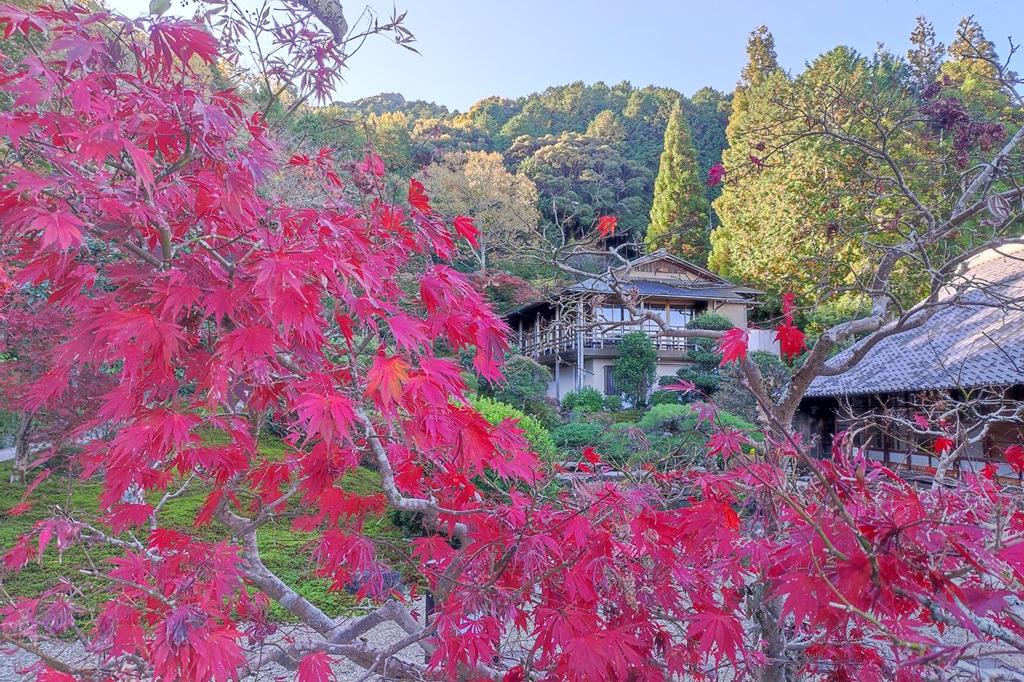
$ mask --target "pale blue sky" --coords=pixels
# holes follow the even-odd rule
[[[426,99],[462,110],[481,98],[493,94],[514,97],[576,80],[670,86],[688,94],[705,85],[731,91],[743,63],[745,38],[751,29],[764,22],[773,31],[781,64],[788,70],[798,70],[809,60],[840,43],[870,54],[880,41],[895,52],[905,52],[916,15],[924,14],[934,22],[940,41],[950,43],[959,17],[973,13],[1003,55],[1010,35],[1024,43],[1024,0],[709,0],[705,1],[605,0],[394,0],[397,7],[408,11],[406,25],[417,37],[418,56],[383,40],[370,41],[352,61],[346,84],[337,93],[337,99],[350,100],[382,92],[399,92],[411,99]],[[108,0],[113,7],[127,14],[144,10],[150,0]],[[387,16],[393,4],[371,0],[368,4]],[[365,3],[344,2],[348,16]]]

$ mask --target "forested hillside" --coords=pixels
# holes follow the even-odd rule
[[[537,225],[549,227],[547,232],[577,237],[591,229],[600,215],[617,217],[620,240],[631,239],[646,249],[664,248],[741,282],[766,289],[770,300],[787,290],[804,299],[833,300],[840,316],[857,312],[858,273],[872,271],[869,239],[894,239],[910,228],[899,205],[883,197],[896,181],[882,164],[867,174],[863,172],[878,156],[836,151],[834,132],[855,136],[865,132],[844,126],[869,107],[901,133],[900,141],[886,151],[900,158],[917,157],[923,166],[968,168],[974,156],[1000,144],[1020,111],[1000,93],[992,78],[999,55],[973,18],[949,28],[949,48],[937,39],[934,27],[922,16],[908,39],[912,49],[900,55],[882,48],[867,56],[841,45],[809,61],[802,73],[787,73],[778,66],[773,36],[763,25],[749,35],[746,63],[731,94],[706,87],[688,96],[666,87],[574,82],[516,99],[490,96],[463,112],[392,93],[303,111],[291,119],[294,133],[313,147],[327,145],[357,151],[372,142],[395,178],[415,175],[424,181],[441,210],[477,216],[482,245],[462,261],[466,270],[510,273],[540,283],[552,275],[523,255],[525,243],[536,243]],[[965,244],[985,236],[984,226],[968,224],[960,236]],[[915,297],[918,284],[910,273],[901,278],[907,297]],[[725,183],[707,183],[709,170],[717,166],[725,175]],[[922,192],[949,191],[925,179]]]
[[[586,230],[598,215],[617,215],[620,225],[641,241],[646,232],[667,122],[674,107],[680,106],[684,114],[684,132],[692,157],[698,160],[700,178],[721,158],[731,96],[706,87],[688,98],[674,89],[650,86],[638,88],[625,81],[613,86],[575,82],[517,99],[490,97],[475,103],[467,112],[454,112],[432,103],[406,100],[399,94],[390,93],[309,111],[295,121],[296,131],[315,143],[343,144],[357,148],[370,137],[391,171],[396,173],[414,171],[438,162],[451,152],[498,152],[510,173],[522,173],[538,187],[542,219],[563,221],[567,229]],[[715,197],[716,189],[700,188],[703,203]]]

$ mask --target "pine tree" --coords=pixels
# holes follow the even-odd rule
[[[750,33],[747,43],[747,63],[741,72],[741,85],[749,86],[758,84],[767,76],[779,68],[775,47],[774,37],[765,25],[761,25]]]
[[[911,71],[913,83],[920,93],[935,81],[939,73],[941,65],[945,55],[945,47],[942,42],[937,42],[933,24],[925,16],[917,16],[916,25],[910,36],[910,40],[913,47],[907,53],[907,61]]]
[[[679,256],[701,264],[705,264],[709,247],[708,206],[700,176],[700,170],[690,131],[678,102],[671,112],[665,132],[664,141],[646,238],[647,249],[665,248]]]

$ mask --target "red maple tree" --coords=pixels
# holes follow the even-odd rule
[[[493,426],[467,404],[463,375],[450,352],[472,352],[474,370],[490,382],[499,381],[508,330],[465,277],[448,266],[459,238],[473,239],[470,222],[450,223],[434,212],[421,184],[411,181],[406,202],[389,202],[377,156],[343,164],[332,151],[289,150],[275,137],[264,114],[216,76],[217,41],[198,24],[173,18],[128,19],[79,7],[27,9],[0,7],[4,35],[30,45],[23,59],[4,62],[0,86],[12,102],[0,115],[7,151],[0,166],[0,231],[6,325],[23,312],[25,287],[39,288],[44,312],[66,321],[66,329],[36,356],[44,372],[26,378],[23,404],[44,410],[80,393],[74,377],[101,371],[110,381],[73,420],[75,434],[110,433],[85,443],[69,467],[104,484],[99,515],[88,519],[58,510],[5,551],[7,571],[74,544],[105,545],[117,554],[97,569],[109,592],[81,635],[97,660],[89,670],[47,656],[39,666],[39,679],[233,679],[273,661],[296,669],[300,681],[331,679],[330,661],[338,656],[393,678],[632,680],[745,678],[922,679],[990,648],[1024,652],[1024,548],[1019,499],[984,476],[968,476],[951,489],[919,490],[878,464],[838,449],[833,461],[818,462],[783,428],[756,449],[739,432],[715,429],[707,468],[647,472],[626,484],[592,479],[556,490],[513,421]],[[256,531],[291,506],[310,511],[296,525],[318,534],[309,552],[319,575],[377,605],[364,617],[341,621],[306,599],[261,561]],[[363,526],[383,505],[422,516],[424,535],[412,541],[415,569],[438,603],[429,622],[416,618]],[[30,649],[71,631],[83,611],[70,577],[53,588],[3,607],[4,640]],[[326,31],[296,8],[275,34],[326,70],[338,55],[338,23]],[[227,528],[230,541],[171,529],[165,522],[166,501],[190,482],[209,491],[193,522]],[[319,636],[266,648],[271,600]],[[342,478],[363,461],[380,473],[384,500],[347,490]],[[396,622],[408,637],[389,648],[375,649],[359,638],[384,620]],[[256,445],[268,420],[286,432],[284,458],[268,457]],[[315,189],[315,201],[280,191],[274,179],[293,173]],[[742,332],[725,334],[723,362],[748,362]],[[426,665],[394,657],[408,645],[424,649]],[[809,473],[799,487],[783,474],[797,464]],[[785,331],[787,353],[802,349],[803,336]],[[595,450],[584,455],[597,474],[607,466]],[[482,487],[483,473],[505,481],[504,490]],[[717,425],[713,406],[701,406],[700,419]],[[314,74],[308,92],[326,87]]]

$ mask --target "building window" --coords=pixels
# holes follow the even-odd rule
[[[625,309],[620,306],[602,306],[597,309],[597,313],[598,321],[607,322],[622,322],[625,318]]]
[[[614,395],[620,395],[620,392],[615,384],[614,377],[614,365],[606,365],[604,368],[604,393],[609,396]]]
[[[692,306],[676,305],[671,305],[669,311],[669,316],[668,323],[671,327],[678,328],[683,328],[694,318],[694,310]]]

